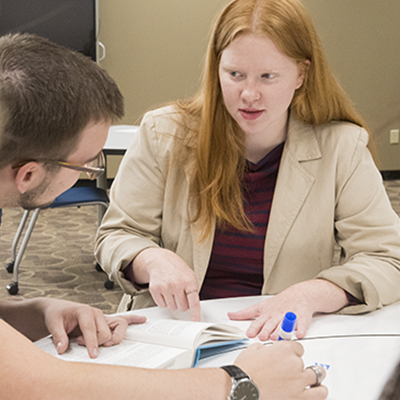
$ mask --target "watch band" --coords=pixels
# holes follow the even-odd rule
[[[237,380],[243,379],[246,378],[250,378],[242,369],[234,365],[228,365],[226,366],[222,366],[221,368],[225,370],[231,377]]]

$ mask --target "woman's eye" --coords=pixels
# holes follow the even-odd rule
[[[274,78],[275,75],[271,73],[266,73],[262,75],[263,78],[270,79]]]
[[[231,71],[230,74],[232,77],[239,77],[242,75],[237,71]]]

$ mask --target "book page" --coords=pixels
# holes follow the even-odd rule
[[[184,368],[193,366],[200,355],[196,354],[196,350],[202,343],[213,343],[217,341],[242,340],[245,334],[239,329],[228,325],[175,320],[149,320],[142,324],[133,324],[128,327],[125,340],[119,345],[108,348],[100,347],[98,359],[92,359],[88,356],[86,348],[77,344],[75,340],[71,340],[69,348],[63,355],[59,356],[50,337],[41,340],[35,343],[41,349],[52,355],[67,361],[87,362],[153,368]],[[210,326],[210,332],[206,331]],[[215,347],[214,353],[218,352]]]
[[[212,325],[202,332],[198,340],[198,345],[207,344],[213,344],[220,343],[223,341],[236,341],[247,340],[247,337],[242,329],[224,324],[216,324]]]
[[[142,324],[130,325],[127,330],[126,339],[139,342],[158,344],[195,350],[199,345],[209,342],[244,339],[245,335],[239,328],[225,324],[214,324],[210,323],[162,319],[164,320],[148,320]]]
[[[120,345],[109,347],[99,347],[99,356],[95,359],[91,359],[88,354],[86,347],[78,345],[75,340],[71,340],[68,350],[62,355],[58,355],[55,347],[50,337],[48,337],[35,342],[35,345],[44,351],[56,357],[65,361],[84,362],[149,368],[161,368],[166,369],[187,368],[192,366],[194,356],[192,352],[184,349],[165,346],[133,342],[129,340],[124,340]]]

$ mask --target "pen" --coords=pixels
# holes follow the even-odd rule
[[[295,329],[295,326],[297,318],[296,314],[292,312],[287,312],[285,315],[280,328],[278,339],[278,341],[283,340],[292,340],[293,333]]]

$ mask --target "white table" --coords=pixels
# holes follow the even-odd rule
[[[316,363],[324,365],[327,369],[328,373],[325,383],[329,390],[329,400],[377,400],[384,384],[400,358],[400,302],[368,314],[352,316],[338,315],[321,315],[314,318],[307,334],[306,339],[301,341],[305,349],[304,362],[306,366]],[[219,322],[228,321],[227,312],[241,309],[260,301],[260,297],[249,297],[206,301],[202,301],[202,321]],[[153,318],[189,319],[189,314],[176,312],[158,308],[136,310],[135,314],[141,314]],[[199,361],[198,367],[213,367],[231,363],[237,357],[238,351]],[[235,322],[246,328],[250,322]]]
[[[110,127],[108,136],[105,144],[103,148],[103,152],[105,156],[106,160],[106,167],[105,171],[101,176],[96,179],[96,186],[106,191],[108,187],[107,182],[107,155],[124,155],[126,151],[131,145],[135,139],[138,135],[139,130],[140,126],[126,125],[116,125]],[[99,226],[104,215],[105,211],[104,207],[99,207],[98,214],[98,220]]]
[[[134,140],[138,135],[139,130],[139,126],[127,125],[116,125],[110,127],[108,137],[106,142],[103,148],[103,151],[106,157],[109,155],[124,155],[127,149],[130,147]],[[107,169],[97,180],[97,186],[105,190],[107,189]],[[107,168],[107,162],[105,167]]]
[[[123,155],[130,146],[137,135],[140,127],[132,125],[116,125],[110,127],[109,132],[108,138],[103,149],[107,154]]]

